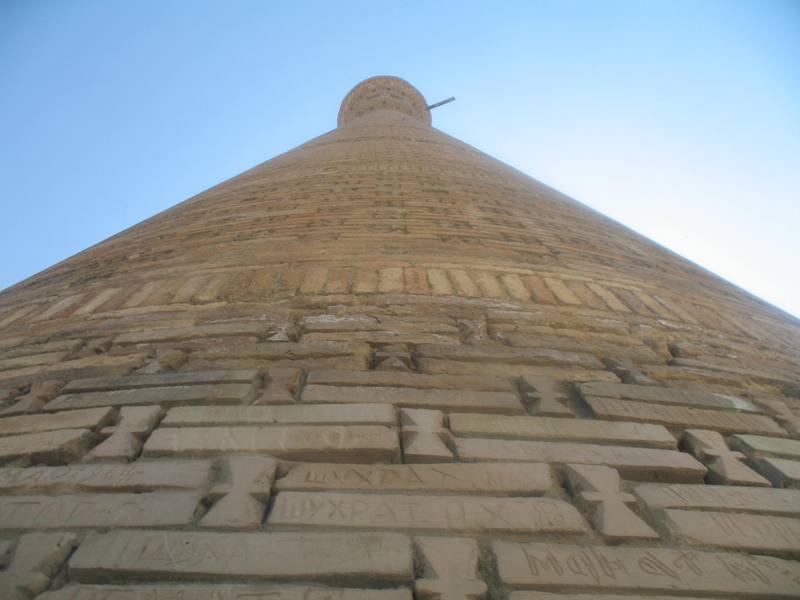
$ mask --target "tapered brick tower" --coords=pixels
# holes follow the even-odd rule
[[[358,84],[342,101],[336,129],[196,196],[1,293],[0,307],[0,597],[55,600],[434,599],[544,600],[688,597],[800,598],[800,325],[798,321],[567,197],[433,128],[427,102],[414,87],[395,77],[375,77]]]

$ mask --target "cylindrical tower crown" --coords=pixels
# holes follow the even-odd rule
[[[431,119],[426,100],[418,90],[406,81],[397,77],[385,76],[377,76],[365,80],[354,87],[342,101],[338,116],[337,123],[340,127],[369,113],[380,110],[388,110],[395,111],[416,119],[431,126]]]

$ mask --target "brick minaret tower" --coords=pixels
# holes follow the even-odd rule
[[[800,598],[800,322],[607,218],[433,128],[426,100],[412,85],[393,77],[376,77],[360,83],[344,98],[335,128],[0,293],[0,598],[58,600],[241,600],[254,598],[392,600],[543,600],[689,597]]]

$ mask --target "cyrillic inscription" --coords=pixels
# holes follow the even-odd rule
[[[498,541],[492,544],[498,563],[500,578],[510,588],[525,588],[552,589],[564,592],[577,591],[610,592],[629,591],[641,593],[672,593],[681,592],[714,594],[756,599],[797,598],[800,594],[800,563],[771,557],[648,547],[622,548],[536,543],[517,543]]]
[[[426,495],[411,495],[279,492],[267,522],[274,526],[280,525],[322,527],[346,527],[488,533],[548,533],[577,534],[586,532],[587,528],[576,508],[562,501],[538,498],[479,498],[468,496],[437,497]]]
[[[275,482],[278,490],[391,491],[405,491],[464,492],[503,495],[539,495],[551,489],[553,484],[547,465],[534,463],[442,464],[394,465],[345,465],[317,463],[306,463],[294,467],[287,475]]]
[[[44,496],[14,496],[0,497],[0,529],[57,528],[154,526],[174,526],[190,524],[201,497],[197,494],[164,492],[144,494],[107,494]]]
[[[69,561],[71,581],[89,583],[99,579],[112,579],[120,582],[135,580],[157,581],[254,579],[293,580],[380,582],[410,582],[413,576],[411,544],[409,538],[398,533],[374,532],[350,533],[309,533],[287,532],[263,533],[209,533],[172,531],[115,530],[111,532],[90,534]]]
[[[51,467],[8,468],[0,469],[0,492],[7,494],[43,494],[89,492],[134,492],[138,493],[159,490],[195,489],[205,485],[209,479],[212,465],[207,461],[172,461],[168,460],[148,461],[140,461],[129,464],[75,464],[67,466]]]

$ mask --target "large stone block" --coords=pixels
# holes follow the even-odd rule
[[[377,583],[381,584],[409,582],[413,579],[412,553],[410,539],[399,533],[373,532],[347,533],[278,532],[270,533],[210,533],[171,531],[116,530],[111,532],[90,534],[69,561],[71,581],[89,583],[101,580],[127,581],[227,581],[234,579],[241,581],[311,581]]]
[[[144,446],[143,453],[145,457],[200,457],[213,456],[219,453],[263,453],[290,460],[337,460],[343,462],[392,462],[399,453],[398,433],[390,428],[379,426],[279,426],[275,427],[234,427],[160,428],[153,433]]]

